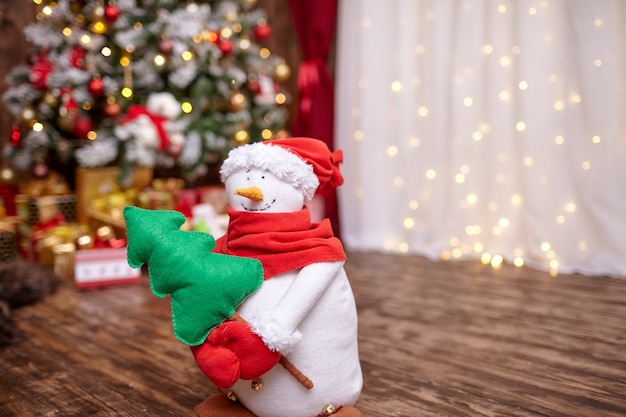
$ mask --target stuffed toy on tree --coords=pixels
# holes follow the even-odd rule
[[[362,389],[362,377],[357,344],[357,315],[353,294],[343,266],[346,258],[341,242],[334,236],[328,219],[313,224],[306,204],[318,193],[324,193],[342,184],[343,180],[339,168],[342,158],[341,151],[331,152],[323,142],[308,138],[289,138],[244,145],[230,151],[220,170],[229,202],[228,212],[230,219],[226,235],[215,242],[209,234],[179,231],[184,219],[179,213],[142,210],[130,207],[125,210],[129,242],[128,255],[131,266],[149,265],[152,290],[161,297],[171,293],[174,330],[180,340],[188,344],[199,367],[219,391],[198,405],[195,410],[199,417],[313,417],[318,416],[361,417],[360,411],[354,407]]]

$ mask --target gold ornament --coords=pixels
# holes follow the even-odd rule
[[[49,91],[48,90],[42,99],[42,102],[46,105],[51,108],[55,108],[58,106],[59,102],[59,98],[53,93]]]
[[[284,82],[288,80],[291,74],[291,70],[289,66],[283,61],[279,61],[281,62],[278,62],[274,69],[274,77],[277,81],[282,82]]]
[[[256,7],[257,0],[244,0],[243,3],[244,8],[248,9],[252,9],[255,5]]]
[[[231,401],[236,402],[238,401],[238,397],[237,396],[233,391],[230,391],[226,393],[226,397]]]
[[[332,415],[336,413],[336,411],[335,407],[331,404],[326,404],[323,408],[322,412],[323,416],[327,417]]]
[[[0,183],[3,184],[12,184],[15,182],[16,176],[15,178],[15,173],[12,168],[8,167],[4,167],[0,172]]]
[[[62,130],[66,132],[71,132],[74,130],[76,119],[77,118],[70,113],[60,114],[57,120],[58,127]]]
[[[250,137],[249,133],[245,130],[238,130],[234,135],[234,139],[237,145],[242,145],[246,144],[250,142]]]
[[[227,104],[228,108],[233,112],[238,112],[244,110],[247,106],[247,100],[245,95],[238,91],[235,91],[230,97]]]
[[[32,126],[32,125],[35,121],[36,113],[35,111],[32,107],[28,106],[22,110],[21,114],[21,118],[22,124],[23,126],[28,128]]]
[[[252,389],[257,392],[262,390],[263,388],[263,381],[259,378],[255,378],[257,379],[252,380],[251,385],[251,389]]]

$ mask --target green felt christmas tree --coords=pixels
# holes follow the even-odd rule
[[[199,345],[205,340],[210,331],[234,314],[236,309],[247,297],[258,289],[263,281],[263,269],[261,263],[254,259],[214,253],[215,239],[207,233],[179,230],[186,218],[179,212],[164,210],[147,210],[129,206],[124,209],[128,239],[128,262],[131,267],[138,268],[148,263],[150,286],[155,296],[163,298],[171,294],[173,330],[176,337],[182,342],[191,346]]]

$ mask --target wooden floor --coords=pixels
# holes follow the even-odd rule
[[[498,271],[477,263],[434,263],[423,258],[351,252],[346,267],[352,282],[360,315],[360,348],[365,384],[358,406],[366,417],[391,416],[626,416],[626,280],[575,276],[552,276],[529,269],[504,266]],[[170,329],[169,302],[152,296],[145,282],[140,286],[118,287],[78,293],[69,285],[37,304],[16,310],[14,316],[28,340],[0,351],[0,416],[194,416],[192,408],[213,390],[196,367],[186,347],[174,339]]]

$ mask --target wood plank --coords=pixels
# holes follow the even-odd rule
[[[626,280],[575,275],[552,277],[540,271],[504,265],[499,271],[475,262],[433,262],[422,257],[350,252],[346,267],[355,293],[360,321],[359,345],[364,374],[364,391],[357,405],[366,416],[621,416],[626,415]],[[214,390],[197,368],[186,347],[175,339],[171,331],[169,301],[152,296],[146,279],[139,285],[78,292],[69,284],[35,305],[17,309],[13,314],[26,340],[0,351],[0,416],[92,415],[97,416],[194,416],[193,407]]]

